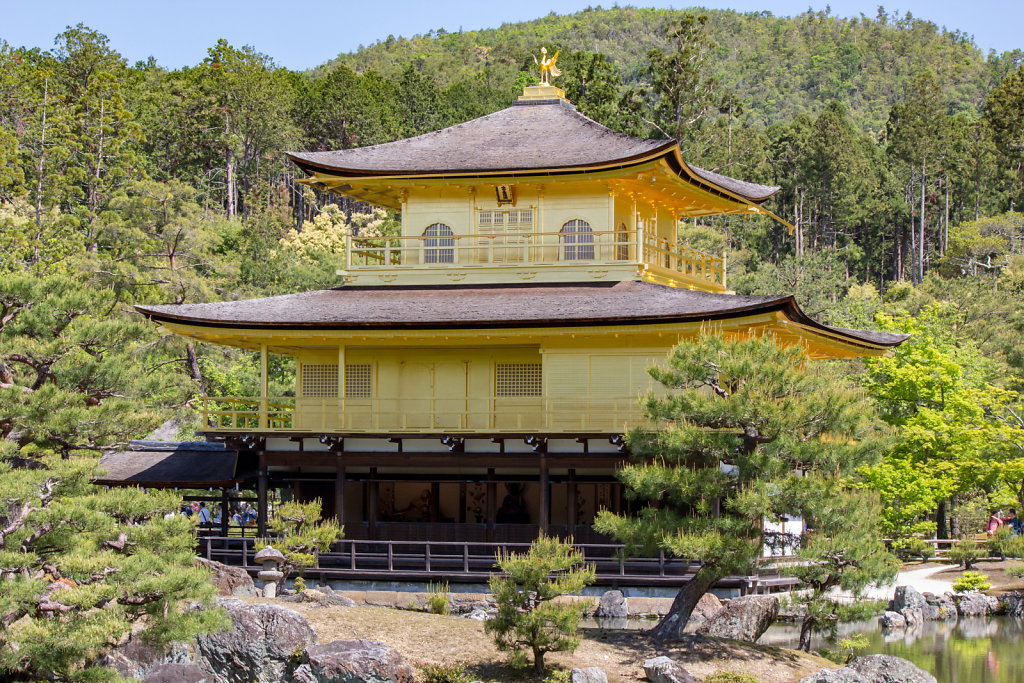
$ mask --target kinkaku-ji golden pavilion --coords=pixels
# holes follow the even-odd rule
[[[258,489],[259,533],[265,532],[268,491],[282,491],[301,500],[321,498],[325,514],[342,520],[347,540],[474,543],[528,541],[540,531],[573,535],[578,542],[608,542],[590,529],[596,510],[627,507],[615,468],[626,456],[621,434],[641,419],[638,396],[655,389],[646,371],[679,342],[713,328],[728,333],[770,332],[783,342],[802,344],[813,359],[881,355],[904,339],[899,335],[828,327],[805,316],[792,296],[739,296],[728,291],[725,255],[704,254],[675,242],[678,222],[704,216],[770,214],[761,205],[779,189],[730,178],[687,164],[676,141],[642,139],[616,133],[580,114],[556,86],[530,86],[510,108],[442,130],[373,147],[288,155],[314,187],[401,212],[401,237],[382,239],[352,237],[334,289],[242,301],[137,307],[149,319],[182,337],[259,352],[262,390],[259,396],[206,398],[203,418],[209,446],[139,444],[107,462],[100,483],[211,488],[240,486]],[[268,396],[268,358],[275,353],[295,358],[294,396]],[[388,567],[393,569],[401,548],[388,546]]]

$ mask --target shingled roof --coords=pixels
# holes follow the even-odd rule
[[[488,175],[575,170],[622,166],[668,155],[684,178],[721,189],[755,202],[764,201],[780,188],[741,181],[684,164],[675,140],[652,140],[617,133],[581,114],[568,101],[556,100],[518,101],[511,107],[458,125],[410,138],[372,146],[344,150],[306,153],[288,153],[288,157],[307,173],[324,172],[345,177]]]
[[[202,488],[231,486],[248,478],[236,474],[237,451],[225,448],[221,443],[132,441],[128,450],[108,453],[102,456],[97,469],[99,473],[93,480],[95,484],[113,486],[142,486],[154,488]]]
[[[332,329],[418,329],[538,327],[669,323],[718,320],[780,310],[793,321],[845,339],[851,343],[894,346],[906,339],[905,335],[834,328],[816,322],[802,312],[791,295],[749,296],[708,293],[668,287],[640,281],[624,281],[616,283],[558,284],[409,287],[348,287],[257,299],[201,304],[145,306],[135,307],[152,320],[206,326],[241,328]]]

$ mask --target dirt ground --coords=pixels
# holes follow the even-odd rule
[[[322,643],[344,639],[363,638],[381,641],[403,654],[416,669],[425,665],[461,661],[468,663],[471,676],[485,681],[531,681],[530,673],[512,671],[505,664],[505,656],[496,649],[481,622],[463,618],[379,607],[322,607],[306,603],[286,605],[304,615]],[[822,668],[836,666],[823,659],[791,650],[711,639],[700,640],[692,649],[655,647],[641,632],[604,632],[588,629],[583,631],[583,642],[574,654],[552,653],[546,659],[550,669],[595,666],[602,668],[612,683],[645,680],[642,664],[645,659],[660,655],[670,656],[699,678],[720,671],[746,673],[765,683],[791,683]]]
[[[985,592],[993,595],[1013,590],[1024,590],[1024,580],[1008,575],[1005,570],[1010,567],[1024,565],[1024,560],[1007,559],[1003,561],[987,562],[980,562],[976,564],[973,570],[988,576],[988,580],[993,586]],[[932,576],[943,580],[954,581],[964,573],[961,567],[955,565],[952,565]]]

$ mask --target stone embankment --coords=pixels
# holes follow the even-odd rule
[[[926,621],[953,620],[963,617],[985,617],[1002,614],[1014,616],[1024,616],[1024,594],[1016,591],[997,597],[991,596],[975,591],[960,593],[947,592],[940,596],[929,592],[922,593],[911,586],[897,586],[889,608],[880,619],[880,625],[884,630],[895,631],[915,628]]]
[[[216,604],[225,610],[233,623],[232,628],[221,632],[202,635],[189,643],[176,645],[167,652],[159,652],[139,641],[132,640],[106,656],[102,663],[126,678],[140,679],[148,683],[249,683],[331,683],[343,681],[370,683],[413,683],[414,672],[401,655],[382,643],[369,640],[349,640],[318,644],[316,635],[305,619],[292,609],[272,604],[250,604],[234,598],[219,598]]]

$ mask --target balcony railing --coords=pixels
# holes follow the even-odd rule
[[[442,235],[377,238],[348,237],[345,268],[349,271],[372,269],[450,269],[454,267],[478,267],[540,265],[550,266],[638,264],[661,271],[666,275],[714,289],[726,289],[726,265],[724,256],[711,255],[670,241],[639,229],[634,231],[538,232],[509,232],[485,235]]]
[[[201,404],[202,420],[209,431],[232,432],[264,431],[269,432],[418,433],[428,432],[503,433],[575,433],[584,432],[619,433],[643,421],[637,396],[620,398],[578,399],[530,397],[444,398],[433,397],[367,398],[362,399],[342,398],[274,397],[265,399],[248,397],[204,397]]]

